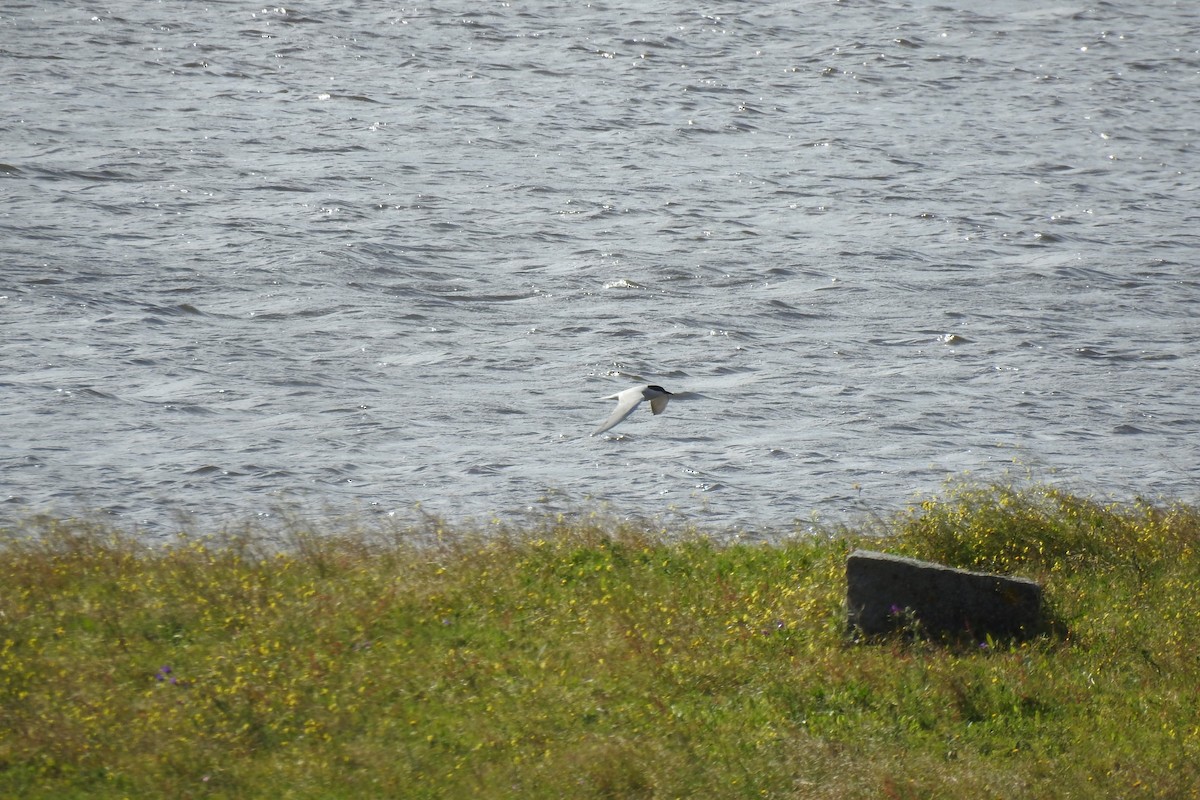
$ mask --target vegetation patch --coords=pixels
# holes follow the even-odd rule
[[[476,532],[431,529],[306,531],[296,525],[282,547],[258,531],[184,537],[160,547],[109,527],[73,520],[35,519],[0,534],[0,796],[35,798],[168,796],[245,798],[674,797],[1194,797],[1200,782],[1200,608],[1200,510],[1177,503],[1105,504],[1049,488],[963,485],[887,520],[883,537],[841,531],[748,544],[592,517]],[[845,556],[858,545],[969,568],[1018,574],[1041,582],[1058,627],[1054,634],[1022,643],[972,642],[951,647],[901,636],[867,647],[846,638]]]

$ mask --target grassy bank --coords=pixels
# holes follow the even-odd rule
[[[478,536],[448,533],[432,544],[405,532],[292,533],[287,548],[272,551],[251,535],[191,539],[156,548],[109,529],[68,521],[34,521],[0,541],[0,797],[448,797],[812,797],[1195,797],[1200,783],[1200,509],[1165,505],[1102,505],[1046,488],[963,488],[895,517],[878,549],[1036,578],[1065,633],[1017,645],[985,643],[945,648],[922,642],[850,643],[844,632],[844,558],[857,541],[853,532],[770,544],[716,544],[700,537],[590,519]]]

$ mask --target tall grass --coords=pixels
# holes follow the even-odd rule
[[[27,797],[798,797],[1195,797],[1200,783],[1200,571],[1196,560],[1200,510],[1176,504],[1102,504],[1045,487],[959,487],[889,520],[887,535],[866,545],[975,568],[1017,573],[1042,581],[1064,633],[1020,644],[946,648],[905,638],[865,647],[845,636],[844,556],[863,540],[852,532],[743,545],[593,518],[553,521],[479,535],[452,531],[294,531],[281,548],[254,532],[185,538],[161,548],[105,526],[43,518],[6,532],[0,545],[0,796]]]

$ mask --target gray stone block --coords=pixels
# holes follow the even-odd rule
[[[1042,625],[1042,589],[1036,582],[1026,579],[957,569],[934,563],[872,551],[856,550],[847,559],[847,606],[849,628],[871,635],[895,631],[916,620],[927,635],[969,635],[981,640],[986,637],[1018,637],[1035,633]]]

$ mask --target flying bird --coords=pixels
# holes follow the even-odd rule
[[[657,385],[639,385],[610,396],[603,399],[617,399],[617,407],[604,423],[590,435],[594,436],[613,428],[631,414],[643,400],[649,400],[652,413],[656,416],[665,410],[672,393]]]

